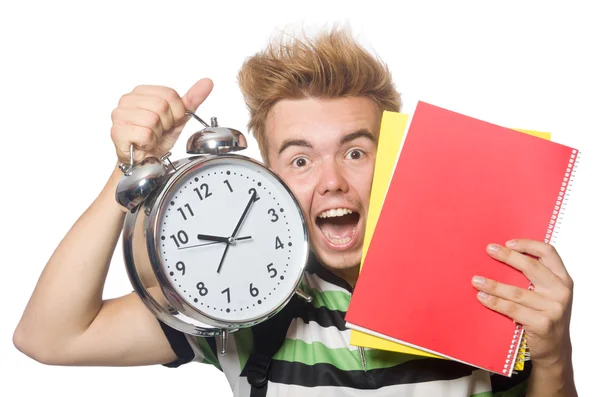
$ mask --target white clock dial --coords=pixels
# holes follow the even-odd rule
[[[303,272],[307,251],[306,231],[300,208],[285,186],[267,170],[251,161],[233,156],[208,160],[180,177],[163,198],[161,211],[156,218],[156,246],[164,274],[178,295],[202,314],[222,322],[245,323],[255,321],[277,309],[294,291]]]

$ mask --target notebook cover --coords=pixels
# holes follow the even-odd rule
[[[502,242],[518,236],[545,240],[554,207],[560,208],[559,194],[569,162],[578,153],[572,148],[446,110],[423,102],[419,102],[401,153],[354,292],[346,318],[349,327],[507,376],[511,373],[515,355],[509,352],[511,346],[520,340],[520,332],[512,320],[483,307],[474,296],[476,292],[470,283],[471,277],[478,274],[525,288],[529,283],[520,272],[490,258],[484,251],[488,242]],[[394,247],[393,256],[388,247]]]
[[[390,111],[384,111],[382,118],[378,141],[378,145],[367,220],[361,262],[361,268],[367,253],[375,226],[378,219],[396,162],[409,119],[409,115]],[[355,330],[350,330],[350,345],[369,348],[437,358],[446,358],[428,352]],[[522,129],[516,129],[518,131],[551,140],[551,133]],[[518,370],[523,370],[523,356],[514,368]]]
[[[409,115],[396,112],[384,111],[382,118],[378,141],[377,153],[371,192],[361,261],[361,269],[368,249],[372,236],[393,172],[407,125],[409,120]],[[350,330],[350,345],[392,351],[439,358],[439,356],[401,344],[355,330]]]

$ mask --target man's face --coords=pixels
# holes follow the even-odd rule
[[[270,167],[282,178],[295,194],[306,218],[312,250],[322,263],[338,274],[352,274],[360,263],[368,207],[376,154],[376,144],[382,113],[374,101],[361,97],[325,100],[312,98],[297,100],[282,100],[275,105],[269,114],[266,126]]]

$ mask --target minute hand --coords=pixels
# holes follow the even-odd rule
[[[252,204],[255,200],[256,193],[254,192],[250,199],[241,216],[231,236],[231,240],[235,240],[238,232]],[[223,254],[220,261],[217,271],[217,273],[220,273],[224,260],[231,243],[228,242],[226,246]]]
[[[235,238],[251,206],[255,200],[256,194],[254,191],[240,218],[231,236],[233,238]]]

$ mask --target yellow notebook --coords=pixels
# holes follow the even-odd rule
[[[385,111],[382,118],[372,187],[361,261],[361,268],[366,255],[387,191],[394,169],[409,119],[409,115],[396,112]],[[350,344],[363,347],[445,359],[439,356],[417,349],[370,335],[351,329]],[[549,133],[520,129],[516,130],[545,139],[550,140],[551,136]],[[521,358],[514,370],[520,370],[524,366]],[[520,358],[525,356],[525,344],[520,347]],[[524,336],[523,341],[527,340]]]

